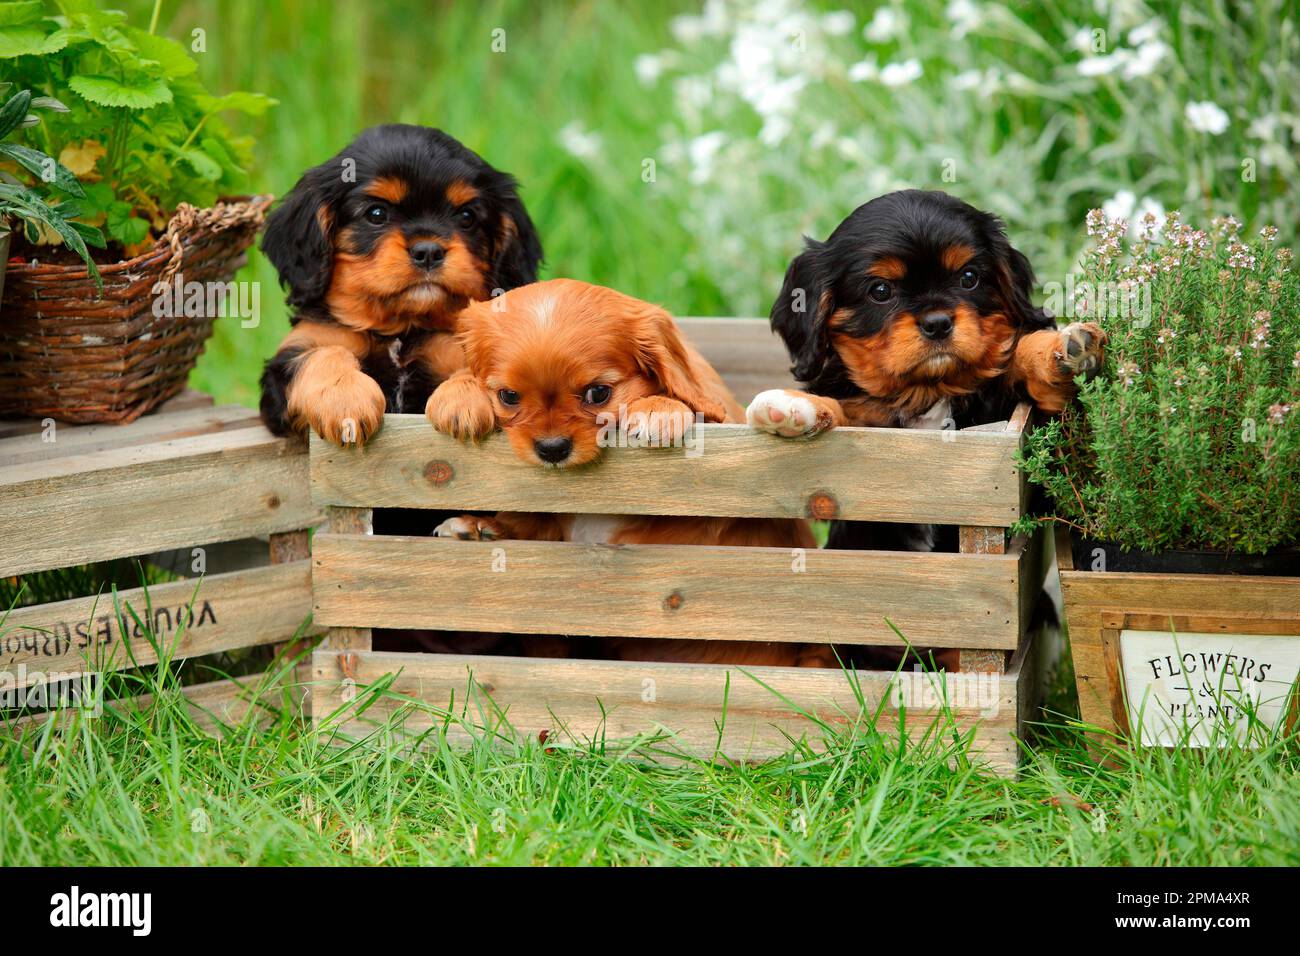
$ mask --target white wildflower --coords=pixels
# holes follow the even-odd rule
[[[837,36],[846,35],[852,30],[855,23],[855,16],[851,11],[845,10],[827,12],[821,19],[821,30],[828,35]]]
[[[920,78],[923,72],[922,67],[918,59],[913,58],[900,63],[891,63],[882,68],[880,74],[880,80],[885,86],[897,87],[909,84]]]
[[[687,154],[691,167],[690,180],[698,184],[706,182],[711,178],[716,155],[728,141],[727,134],[721,131],[713,131],[694,138],[687,146]]]
[[[952,35],[957,39],[961,39],[980,25],[982,18],[982,12],[979,6],[970,0],[953,0],[947,5],[946,14],[952,25]]]
[[[1229,124],[1229,117],[1219,106],[1210,101],[1189,102],[1185,108],[1185,116],[1190,126],[1196,131],[1216,135],[1222,134],[1227,128]]]
[[[585,161],[595,160],[600,156],[603,146],[603,140],[600,134],[586,129],[581,121],[575,120],[570,122],[560,129],[557,134],[560,144],[570,153],[574,156]]]
[[[1132,79],[1152,74],[1171,49],[1168,45],[1158,40],[1151,40],[1138,47],[1133,55],[1128,58],[1123,68],[1123,74],[1126,79]]]
[[[1158,16],[1131,30],[1128,35],[1128,41],[1130,45],[1137,47],[1156,38],[1164,25],[1162,20]]]
[[[643,54],[636,57],[634,64],[634,69],[639,81],[646,86],[651,86],[655,84],[663,71],[664,65],[662,57],[652,54]]]
[[[907,28],[907,17],[894,8],[887,6],[882,6],[876,10],[872,20],[863,28],[863,34],[866,39],[874,43],[882,43],[887,42],[903,34]]]
[[[880,71],[875,56],[871,55],[861,61],[850,66],[847,72],[848,79],[853,82],[860,82],[878,79]]]
[[[1120,50],[1108,55],[1089,56],[1077,63],[1077,70],[1081,76],[1092,77],[1106,75],[1122,69],[1129,60],[1131,55],[1128,50]]]

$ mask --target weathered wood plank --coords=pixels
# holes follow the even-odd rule
[[[343,734],[358,737],[406,706],[402,698],[418,700],[478,727],[495,722],[482,716],[498,707],[515,731],[535,738],[541,730],[556,744],[599,738],[618,741],[661,730],[674,734],[676,745],[696,755],[709,756],[720,742],[722,753],[733,759],[760,759],[787,752],[790,745],[783,732],[816,745],[822,738],[821,728],[793,711],[782,696],[838,729],[868,718],[884,700],[877,728],[893,733],[899,717],[898,701],[908,703],[906,725],[910,738],[919,740],[936,720],[934,705],[919,705],[909,675],[901,675],[907,686],[896,692],[895,674],[859,671],[857,678],[866,704],[864,715],[848,678],[838,670],[762,667],[741,669],[722,666],[374,652],[356,654],[353,693],[388,674],[398,675],[388,694],[376,700],[359,720],[341,712]],[[947,693],[954,725],[962,732],[975,727],[973,750],[997,773],[1015,773],[1018,669],[1002,675],[949,675],[965,682],[963,691]],[[337,654],[317,651],[313,657],[313,716],[318,723],[345,705]],[[403,729],[415,733],[444,722],[440,713],[418,708],[405,717]],[[466,741],[473,734],[455,723],[448,730],[452,741]]]
[[[1272,616],[1283,618],[1296,614],[1300,603],[1300,578],[1194,574],[1171,574],[1074,570],[1067,534],[1059,534],[1057,546],[1061,583],[1082,719],[1106,731],[1114,731],[1113,703],[1118,693],[1107,667],[1103,636],[1103,615],[1109,612],[1185,615],[1195,617],[1210,615],[1231,617],[1239,614],[1249,620]]]
[[[550,471],[519,461],[500,432],[474,447],[435,432],[423,416],[388,415],[380,432],[364,448],[340,448],[313,437],[311,445],[311,491],[318,504],[382,507],[755,517],[836,517],[847,519],[1007,526],[1020,516],[1021,481],[1013,463],[1019,436],[991,432],[856,428],[837,429],[805,442],[758,433],[742,425],[708,425],[698,428],[699,454],[691,457],[684,448],[608,449],[597,466]]]
[[[259,426],[157,443],[0,467],[0,575],[20,574],[134,555],[201,542],[208,543],[309,527],[321,521],[321,512],[310,501],[307,479],[307,458],[300,443],[278,438]]]
[[[1017,647],[1020,553],[985,556],[891,552],[813,550],[803,554],[806,570],[797,574],[789,549],[639,545],[616,546],[526,541],[470,542],[428,538],[317,534],[312,545],[315,621],[328,626],[415,628],[609,636],[829,642],[899,646],[904,642],[886,624],[886,617],[916,646],[1010,649]]]
[[[677,319],[678,325],[686,337],[719,373],[742,405],[746,405],[759,391],[774,388],[793,388],[797,386],[790,372],[791,362],[783,343],[771,330],[767,319],[747,318],[709,318],[683,317]]]
[[[111,670],[157,662],[158,653],[139,630],[129,608],[133,608],[142,621],[151,621],[158,641],[173,659],[187,658],[234,648],[262,645],[290,639],[311,615],[311,572],[309,560],[299,560],[260,568],[150,586],[118,592],[118,616],[112,593],[19,609],[0,616],[0,672],[11,686],[21,687],[41,683],[57,672],[60,678],[80,673]]]
[[[234,405],[199,407],[166,414],[147,415],[127,425],[106,424],[75,426],[56,423],[50,433],[53,439],[47,442],[45,429],[0,440],[0,466],[6,466],[178,439],[216,432],[259,426],[260,420],[258,411]]]
[[[137,421],[164,416],[171,413],[212,406],[214,402],[213,398],[205,393],[194,389],[187,389]],[[44,429],[43,418],[0,419],[0,440],[6,439],[12,436],[39,432]],[[76,429],[101,426],[86,426],[61,423],[57,426],[61,429]],[[130,427],[128,426],[106,426],[111,428]]]
[[[373,510],[362,508],[328,507],[327,511],[329,531],[334,534],[367,536],[373,534]],[[368,621],[359,626],[331,626],[321,647],[343,652],[354,650],[369,650],[372,646],[372,633]]]
[[[310,664],[304,664],[287,673],[282,680],[266,680],[263,675],[221,680],[187,686],[182,691],[196,724],[207,733],[217,736],[223,726],[242,725],[251,712],[258,727],[266,726],[275,720],[282,705],[286,703],[300,714],[305,691],[311,679]],[[62,729],[76,717],[77,711],[59,710],[7,720],[0,717],[0,728],[16,736],[25,732],[38,734],[51,719]],[[120,713],[128,710],[145,711],[154,705],[154,694],[143,694],[104,703],[106,708]]]

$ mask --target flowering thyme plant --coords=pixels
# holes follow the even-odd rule
[[[1292,249],[1278,246],[1276,229],[1268,227],[1248,238],[1235,218],[1215,219],[1210,232],[1194,230],[1171,212],[1160,226],[1154,215],[1145,215],[1132,244],[1125,246],[1127,224],[1095,210],[1087,216],[1091,244],[1085,254],[1076,310],[1097,320],[1110,336],[1104,373],[1081,388],[1078,404],[1028,438],[1022,464],[1031,480],[1044,486],[1055,503],[1055,516],[1089,537],[1143,550],[1200,549],[1254,554],[1295,544],[1300,537],[1300,285],[1294,272]],[[1150,304],[1142,311],[1104,309],[1096,290],[1111,288]]]

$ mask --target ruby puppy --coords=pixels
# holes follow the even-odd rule
[[[547,470],[589,466],[600,458],[613,419],[621,421],[633,442],[656,433],[661,443],[680,443],[697,420],[739,423],[744,413],[715,370],[684,340],[671,316],[662,308],[606,288],[566,278],[523,286],[492,301],[470,305],[459,317],[459,338],[468,366],[435,389],[426,412],[436,430],[464,440],[477,440],[500,428],[519,459]],[[519,539],[619,544],[682,544],[812,548],[816,545],[806,522],[793,520],[660,516],[544,514],[503,512],[491,517],[464,515],[446,520],[434,531],[437,536],[469,540]],[[830,648],[773,642],[616,639],[606,643],[607,653],[620,659],[750,664],[836,666]]]

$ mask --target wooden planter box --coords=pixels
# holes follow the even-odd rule
[[[1244,693],[1266,705],[1258,717],[1295,722],[1297,711],[1296,678],[1300,663],[1300,578],[1244,575],[1142,573],[1086,570],[1075,568],[1067,530],[1058,528],[1056,548],[1082,720],[1102,732],[1102,737],[1159,746],[1205,746],[1215,720],[1243,730],[1250,719],[1240,710]],[[1187,733],[1185,727],[1202,720],[1201,729]]]
[[[783,440],[733,424],[702,427],[702,455],[687,458],[681,449],[608,449],[599,465],[570,472],[546,472],[518,461],[500,434],[472,447],[435,433],[423,416],[390,416],[365,449],[343,449],[312,439],[312,500],[329,509],[331,528],[313,539],[314,620],[331,631],[313,658],[313,713],[318,722],[343,707],[343,733],[360,736],[411,698],[472,719],[489,697],[520,733],[615,740],[657,730],[670,731],[681,746],[707,756],[717,744],[734,759],[759,758],[786,751],[790,737],[816,739],[817,729],[781,697],[837,725],[857,720],[861,709],[852,681],[841,671],[372,651],[369,628],[427,628],[458,631],[729,640],[817,641],[898,647],[903,644],[888,620],[915,646],[960,649],[963,675],[948,678],[952,717],[993,769],[1014,772],[1020,725],[1032,705],[1025,620],[1041,582],[1037,547],[1021,538],[1006,544],[1005,529],[1019,517],[1025,488],[1013,464],[1028,411],[1022,407],[1013,421],[962,432],[843,428],[808,442]],[[522,541],[472,542],[372,535],[369,509],[394,507],[476,511],[504,509],[560,512],[914,521],[961,525],[962,554],[811,550],[797,574],[790,549],[588,544]],[[762,320],[691,320],[680,324],[744,402],[762,388],[789,384],[788,360]],[[912,692],[928,677],[864,671],[857,675],[868,712],[882,706],[881,728],[893,728],[901,715],[890,699],[910,700],[905,725],[912,736],[925,734],[941,709]],[[393,691],[355,718],[344,707],[356,688],[394,674]],[[425,729],[438,715],[418,709],[407,718],[408,730]]]
[[[255,411],[235,406],[214,406],[207,396],[189,391],[131,425],[57,425],[32,419],[0,422],[0,576],[7,577],[182,548],[189,576],[191,548],[260,537],[271,563],[150,586],[117,592],[118,612],[111,592],[0,612],[0,687],[8,692],[156,662],[159,657],[127,608],[149,621],[170,657],[176,660],[289,640],[310,616],[310,568],[307,529],[322,519],[308,495],[306,448],[268,433]],[[188,696],[205,710],[237,715],[246,701],[245,682],[231,680],[186,688]],[[40,715],[15,722],[21,725],[46,719]]]

